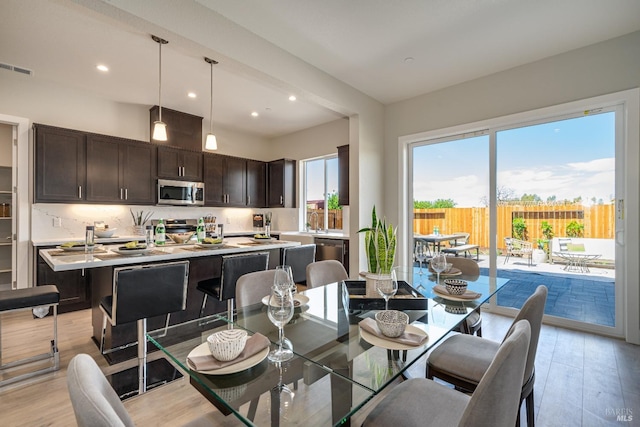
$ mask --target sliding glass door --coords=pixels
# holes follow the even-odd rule
[[[558,324],[606,332],[610,328],[620,332],[621,305],[618,300],[621,284],[616,285],[617,272],[622,271],[621,258],[617,256],[616,233],[623,233],[619,215],[619,193],[624,171],[620,152],[622,145],[622,106],[612,106],[593,110],[570,112],[535,120],[521,120],[510,125],[490,126],[484,130],[419,141],[408,145],[409,195],[411,202],[411,238],[408,243],[414,283],[423,284],[426,267],[420,272],[421,253],[415,251],[421,236],[434,233],[462,235],[463,243],[458,238],[427,248],[427,259],[436,250],[462,244],[478,246],[481,271],[483,275],[508,279],[508,283],[488,307],[497,311],[518,309],[540,283],[550,288],[545,314],[558,320]],[[448,251],[450,256],[475,256],[475,251],[463,252]]]

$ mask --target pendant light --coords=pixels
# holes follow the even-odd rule
[[[159,116],[158,121],[154,122],[152,137],[153,140],[162,141],[167,141],[167,135],[166,124],[162,120],[161,90],[162,84],[162,58],[161,53],[162,49],[162,45],[169,42],[156,36],[152,35],[152,39],[159,44],[159,100],[158,104],[159,108]]]
[[[205,145],[205,149],[210,150],[217,150],[217,142],[216,137],[213,132],[213,65],[218,64],[218,61],[205,57],[204,60],[210,64],[211,86],[210,111],[210,132],[206,136]]]

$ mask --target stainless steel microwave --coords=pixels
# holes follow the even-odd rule
[[[158,182],[158,205],[165,205],[190,206],[204,206],[204,183],[200,182],[193,182],[159,179]]]

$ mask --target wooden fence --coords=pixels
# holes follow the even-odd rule
[[[328,229],[342,229],[343,225],[342,219],[343,211],[342,209],[328,209]],[[316,226],[315,222],[315,218],[311,218],[313,212],[316,212],[318,215],[318,228],[324,228],[324,223],[323,218],[325,214],[324,209],[307,209],[307,216],[306,223],[312,227]]]
[[[602,205],[586,206],[575,204],[565,205],[525,204],[506,204],[497,206],[497,242],[499,248],[504,248],[504,237],[512,237],[512,220],[517,217],[523,218],[527,228],[527,240],[535,244],[538,239],[544,239],[541,230],[542,221],[547,221],[552,227],[555,237],[561,237],[566,236],[566,227],[572,220],[584,225],[584,238],[596,238],[613,239],[615,228],[615,212],[614,205]],[[470,233],[469,243],[477,244],[482,248],[489,248],[489,207],[475,207],[467,208],[414,209],[414,232],[420,234],[431,234],[437,225],[441,234],[464,232]]]

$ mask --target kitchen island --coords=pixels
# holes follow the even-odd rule
[[[170,325],[196,319],[199,315],[203,294],[195,289],[199,281],[220,276],[222,255],[256,252],[269,252],[269,266],[280,264],[280,253],[282,248],[299,245],[301,243],[277,240],[259,244],[246,237],[225,238],[224,246],[213,248],[202,248],[194,244],[179,245],[173,244],[151,248],[149,252],[143,255],[127,256],[116,252],[122,244],[100,246],[95,248],[92,254],[54,249],[39,249],[40,256],[53,272],[84,271],[90,291],[93,332],[93,340],[98,344],[101,336],[103,315],[99,307],[101,298],[112,294],[114,269],[120,266],[134,265],[182,260],[190,260],[186,310],[171,314]],[[116,348],[136,341],[136,324],[132,323],[113,327],[108,323],[105,344],[106,349]],[[115,363],[135,356],[135,347],[111,353],[105,356],[110,362]],[[226,303],[214,300],[210,298],[204,314],[209,315],[226,310]],[[158,329],[165,326],[166,316],[160,316],[148,319],[148,330]]]

